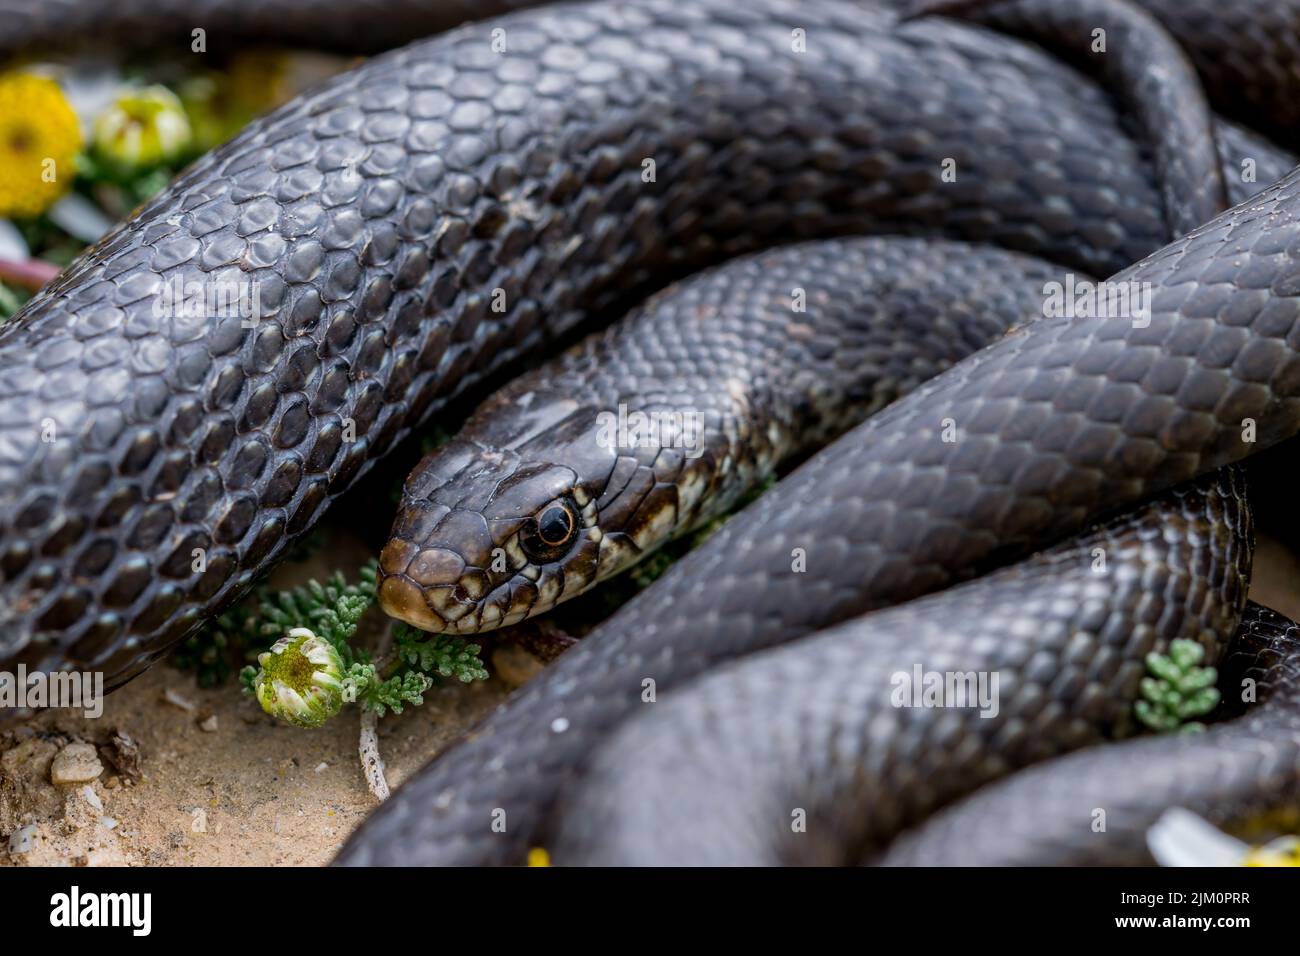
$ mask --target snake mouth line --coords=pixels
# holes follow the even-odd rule
[[[378,584],[379,604],[387,615],[424,631],[469,634],[510,626],[553,609],[555,601],[542,602],[534,591],[527,601],[512,600],[513,591],[509,584],[501,586],[481,600],[465,599],[457,595],[458,587],[422,587],[404,574],[381,574]]]
[[[490,597],[482,601],[462,600],[454,594],[455,588],[422,587],[404,574],[386,574],[381,576],[378,587],[379,605],[388,615],[424,631],[469,634],[516,623],[533,613],[541,613],[545,608],[533,610],[532,606],[507,608]],[[509,593],[504,589],[500,589],[505,596]]]
[[[525,575],[516,570],[503,582],[486,591],[480,575],[452,578],[441,584],[420,583],[412,578],[409,568],[403,571],[385,570],[381,565],[377,585],[379,605],[388,615],[425,631],[467,634],[509,626],[554,607],[555,599],[546,599]],[[419,552],[422,557],[430,554],[430,549]],[[477,591],[471,594],[467,583]]]
[[[380,607],[389,616],[425,631],[440,632],[449,629],[447,620],[433,611],[426,602],[423,589],[403,575],[392,575],[384,574],[379,583],[378,591]]]

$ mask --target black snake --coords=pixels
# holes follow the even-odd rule
[[[1221,825],[1261,824],[1292,831],[1296,828],[1297,764],[1300,760],[1300,725],[1295,708],[1300,696],[1300,628],[1270,610],[1251,605],[1244,616],[1241,633],[1222,667],[1221,682],[1230,718],[1202,734],[1170,739],[1142,739],[1059,758],[992,786],[942,812],[918,830],[897,841],[877,862],[886,865],[1139,865],[1151,862],[1145,836],[1166,807],[1186,807]],[[1241,715],[1241,698],[1247,687],[1258,708]],[[1105,829],[1094,826],[1099,808],[1106,809]]]
[[[994,35],[934,19],[899,25],[892,11],[841,2],[634,2],[533,9],[464,28],[374,60],[262,120],[202,162],[74,265],[0,334],[0,652],[7,661],[102,668],[121,683],[244,589],[377,458],[420,422],[508,365],[692,269],[780,242],[865,232],[979,240],[1033,253],[1077,271],[1107,276],[1154,252],[1116,279],[1152,283],[1150,321],[1043,319],[1023,327],[872,417],[763,496],[380,810],[342,853],[344,861],[516,861],[536,842],[582,854],[590,836],[553,816],[601,738],[642,702],[646,677],[666,693],[707,668],[995,568],[1118,510],[1289,437],[1297,429],[1294,259],[1296,189],[1288,179],[1157,253],[1176,221],[1165,184],[1101,91],[1042,53]],[[1296,36],[1293,5],[1243,4],[1217,21],[1215,4],[1147,4],[1187,46],[1216,106],[1263,129],[1280,130],[1295,102],[1286,67]],[[1155,503],[1189,531],[1165,556],[1134,555],[1168,571],[1170,555],[1202,555],[1175,567],[1167,593],[1137,572],[1131,582],[1176,607],[1133,647],[1184,634],[1215,644],[1239,613],[1249,528],[1236,512],[1237,480],[1227,475]],[[1004,770],[1124,729],[1118,706],[1134,680],[1107,643],[1099,665],[1055,686],[1027,662],[1024,688],[1052,687],[1035,716],[1078,702],[1084,711],[1032,747],[1008,748]],[[162,281],[174,278],[259,282],[265,314],[254,328],[159,318],[150,307]],[[1280,151],[1220,120],[1216,138],[1233,201],[1274,179],[1292,165]],[[900,826],[957,793],[881,803]],[[52,21],[27,10],[9,47],[40,41]],[[736,673],[798,659],[797,646],[736,665]],[[1218,56],[1232,27],[1240,33],[1241,60]],[[870,847],[870,834],[835,840],[839,854]],[[793,547],[806,549],[809,574],[791,575]],[[166,33],[168,3],[141,4]],[[512,820],[504,835],[489,826],[498,807]],[[1198,521],[1227,538],[1208,549]],[[605,788],[574,794],[598,810]],[[999,773],[973,766],[967,787]],[[1242,420],[1257,424],[1254,443],[1242,442]],[[940,438],[949,417],[962,440]],[[726,670],[716,687],[743,686]],[[1003,574],[1033,578],[1032,564]],[[604,752],[593,768],[614,773]]]

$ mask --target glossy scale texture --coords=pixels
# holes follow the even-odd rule
[[[543,612],[627,567],[675,536],[725,513],[761,482],[1003,333],[1008,327],[1042,311],[1046,284],[1067,282],[1067,270],[1026,256],[960,242],[879,237],[794,244],[732,261],[667,288],[618,323],[510,383],[482,404],[453,440],[429,454],[409,477],[392,536],[381,557],[380,600],[387,612],[429,630],[476,632]],[[575,540],[548,561],[531,560],[519,543],[528,521],[566,495],[580,513]],[[662,435],[649,431],[650,415],[667,424]]]
[[[682,272],[757,247],[813,236],[867,230],[980,237],[1102,275],[1157,247],[1164,233],[1162,207],[1138,148],[1121,133],[1107,99],[1079,76],[1008,40],[937,20],[897,27],[891,13],[836,3],[680,4],[642,1],[539,9],[459,30],[374,60],[277,111],[210,155],[73,265],[0,332],[0,658],[36,666],[95,667],[120,684],[244,590],[376,458],[447,400],[582,321]],[[192,318],[158,309],[169,289],[257,293],[257,322],[238,314]],[[820,35],[814,54],[792,52],[792,29]],[[1261,176],[1285,159],[1261,146],[1240,147],[1260,158]],[[941,160],[953,156],[963,171],[954,184],[940,181]],[[494,23],[508,30],[507,53],[493,52]],[[495,289],[505,290],[509,311],[490,311]]]
[[[1146,833],[1165,810],[1185,807],[1220,826],[1267,833],[1270,824],[1293,832],[1300,793],[1300,627],[1267,608],[1249,606],[1231,654],[1221,667],[1220,685],[1227,713],[1244,712],[1201,733],[1142,739],[1111,747],[1093,748],[1048,762],[982,791],[938,815],[915,832],[904,835],[878,862],[884,865],[1151,865]],[[1244,682],[1252,681],[1255,701],[1242,705]],[[1096,828],[1098,810],[1105,810],[1105,830]]]

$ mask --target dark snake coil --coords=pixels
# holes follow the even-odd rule
[[[380,456],[438,410],[509,365],[692,269],[778,243],[863,232],[978,240],[1032,253],[1078,271],[1107,276],[1154,252],[1117,278],[1152,283],[1151,323],[1039,320],[965,361],[851,432],[748,509],[382,808],[343,851],[344,861],[513,861],[561,831],[553,814],[601,737],[636,705],[647,673],[667,691],[710,667],[998,567],[1107,515],[1291,436],[1297,428],[1295,189],[1289,178],[1171,246],[1158,178],[1104,93],[1040,52],[942,20],[897,26],[892,13],[849,3],[628,2],[528,10],[492,24],[472,25],[372,61],[260,121],[200,163],[65,272],[0,333],[0,654],[8,662],[103,669],[120,684],[244,590]],[[1284,129],[1297,101],[1285,78],[1296,34],[1294,5],[1240,4],[1220,22],[1215,4],[1150,4],[1199,66],[1213,103],[1260,128]],[[254,328],[157,316],[151,305],[164,281],[257,281],[265,314]],[[1234,202],[1258,188],[1239,174],[1250,159],[1262,184],[1283,176],[1290,157],[1222,121],[1216,137]],[[1204,485],[1205,504],[1169,502],[1223,530],[1235,494]],[[1221,639],[1245,596],[1224,576],[1222,603],[1197,603]],[[10,22],[26,27],[4,46],[39,41],[48,22],[30,11]],[[810,577],[791,580],[789,550],[810,541]],[[945,416],[960,419],[964,440],[953,447],[934,437]],[[1220,58],[1227,31],[1206,21],[1237,28],[1238,56]],[[515,821],[504,838],[488,828],[497,806]],[[1224,573],[1241,559],[1225,542],[1213,564]],[[1062,736],[1061,748],[1086,744],[1095,726]],[[504,29],[509,56],[492,53],[492,29]],[[1244,418],[1259,425],[1254,446],[1241,443]],[[487,305],[498,288],[512,305],[501,315]],[[808,54],[791,50],[793,30],[810,37]],[[946,158],[962,170],[954,183],[939,178]]]

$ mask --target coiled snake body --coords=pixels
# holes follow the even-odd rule
[[[1297,186],[1288,178],[1171,246],[1157,177],[1102,92],[1040,52],[948,21],[897,24],[891,11],[856,4],[637,0],[530,10],[447,34],[379,58],[277,111],[205,159],[73,266],[0,333],[0,656],[33,664],[101,668],[121,683],[246,587],[377,458],[448,401],[582,323],[692,269],[779,242],[865,232],[975,239],[1029,252],[1084,273],[1152,284],[1151,321],[1042,319],[1019,329],[863,423],[747,509],[381,809],[344,850],[343,861],[519,861],[528,846],[555,838],[581,855],[587,836],[559,825],[553,813],[599,739],[639,705],[647,676],[665,693],[715,663],[786,641],[993,568],[1123,508],[1289,437],[1300,423],[1295,349]],[[1157,635],[1223,638],[1240,608],[1246,524],[1228,520],[1237,491],[1211,482],[1157,505],[1231,533],[1169,605],[1187,609]],[[155,313],[158,288],[173,279],[258,282],[264,314],[250,329],[236,316],[214,324]],[[1222,122],[1218,140],[1234,202],[1257,188],[1234,173],[1249,158],[1263,183],[1282,176],[1289,157]],[[1119,717],[1092,712],[1041,747],[1007,751],[1020,763],[1087,742]],[[1257,120],[1273,93],[1230,100],[1203,67],[1212,100]],[[1254,66],[1264,78],[1287,50],[1275,44]],[[807,548],[808,575],[790,575],[791,548]],[[507,836],[489,829],[496,807],[511,815]],[[939,440],[943,419],[955,419],[962,441]],[[1173,22],[1211,13],[1152,8]],[[1083,700],[1072,683],[1052,688],[1060,701]],[[1258,423],[1255,444],[1241,442],[1245,418]],[[497,288],[511,305],[504,314],[488,307]],[[805,54],[791,48],[793,30],[811,39]],[[506,55],[492,50],[493,29],[504,30]],[[945,160],[956,160],[956,181],[940,179]]]

